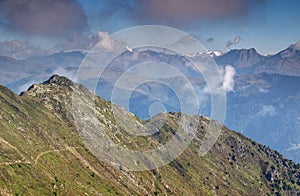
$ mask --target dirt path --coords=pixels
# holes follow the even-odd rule
[[[40,154],[39,153],[35,160],[34,165],[34,167],[37,163],[40,157],[44,155],[50,153],[55,152],[66,151],[64,150],[51,150],[42,152]]]
[[[22,163],[27,164],[33,164],[30,161],[26,160],[25,156],[20,152],[18,148],[17,148],[1,137],[0,138],[0,143],[1,143],[16,151],[22,158],[23,159],[27,161],[17,160],[13,161],[5,162],[0,163],[0,165],[7,165],[5,166],[9,165]]]
[[[4,165],[6,166],[14,164],[30,164],[34,166],[36,166],[40,158],[44,155],[50,153],[57,152],[68,151],[72,153],[75,157],[79,159],[81,163],[87,167],[98,176],[101,177],[100,173],[89,163],[89,161],[84,158],[76,149],[77,148],[82,148],[80,147],[75,147],[65,146],[65,149],[57,150],[59,149],[54,150],[50,150],[39,153],[35,159],[34,164],[29,161],[25,160],[27,161],[18,160],[6,162],[0,163],[0,165]],[[2,138],[0,136],[0,142],[6,145],[15,150],[23,156],[21,157],[24,157],[16,147],[12,145],[8,142]]]
[[[6,166],[16,164],[21,164],[19,163],[24,164],[28,164],[32,165],[32,163],[28,161],[16,160],[17,161],[13,161],[0,163],[0,165],[5,165]]]
[[[82,164],[86,166],[99,177],[101,177],[101,176],[97,170],[91,165],[90,164],[85,158],[81,156],[81,154],[77,152],[76,147],[72,147],[66,146],[66,149],[72,153],[75,157],[79,159]]]
[[[19,153],[21,154],[19,150],[14,146],[9,143],[9,142],[5,140],[1,137],[0,138],[0,143],[2,143],[11,148],[15,150]]]
[[[54,150],[50,150],[42,152],[39,154],[37,156],[34,161],[34,164],[33,164],[29,161],[25,160],[27,161],[18,160],[5,162],[0,163],[0,165],[9,165],[22,163],[25,164],[31,164],[35,166],[36,166],[39,160],[42,156],[46,154],[55,152],[70,151],[73,155],[78,156],[80,155],[75,149],[80,147],[72,147],[66,146],[66,149],[57,150],[59,149]],[[24,157],[22,153],[14,146],[12,145],[8,142],[2,138],[0,136],[0,143],[2,143],[17,151],[22,157]],[[76,153],[78,154],[73,154]]]

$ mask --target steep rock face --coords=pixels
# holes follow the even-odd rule
[[[13,194],[35,195],[48,194],[70,195],[75,194],[102,195],[155,195],[159,194],[174,195],[252,195],[254,190],[258,195],[275,194],[297,195],[300,190],[300,167],[278,153],[270,149],[244,137],[240,134],[223,127],[222,134],[208,154],[202,157],[198,155],[199,147],[206,132],[210,119],[200,116],[196,118],[199,122],[198,130],[194,139],[187,149],[177,158],[168,164],[154,170],[139,172],[129,172],[121,166],[117,167],[112,167],[103,160],[99,160],[91,153],[78,134],[72,113],[72,94],[82,95],[82,101],[89,105],[88,99],[93,98],[95,105],[94,111],[105,132],[113,142],[123,147],[138,150],[154,149],[164,144],[174,136],[182,113],[167,113],[159,114],[156,118],[167,119],[157,133],[144,137],[135,137],[116,122],[113,115],[111,103],[98,97],[81,85],[75,84],[67,78],[55,75],[44,83],[34,85],[19,97],[4,87],[0,87],[0,152],[0,193],[8,195]],[[117,110],[122,110],[125,115],[130,114],[117,106]],[[144,122],[134,117],[137,123]]]

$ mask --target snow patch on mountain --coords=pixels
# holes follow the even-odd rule
[[[186,54],[184,55],[190,58],[192,58],[198,56],[207,55],[211,57],[212,58],[214,58],[222,55],[224,54],[220,51],[210,51],[208,49],[207,51],[191,54]]]

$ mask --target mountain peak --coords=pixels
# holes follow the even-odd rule
[[[215,58],[217,64],[222,65],[228,65],[226,64],[232,65],[237,68],[243,68],[248,67],[257,63],[261,61],[264,57],[255,50],[257,49],[251,48],[249,49],[234,49],[222,55]]]
[[[48,80],[43,83],[44,84],[55,84],[63,86],[70,86],[74,84],[73,81],[68,78],[64,76],[60,76],[55,74],[56,75],[51,76]]]
[[[241,49],[234,49],[229,51],[228,53],[236,53],[245,54],[246,53],[251,54],[260,55],[255,48],[251,48],[245,49],[247,48],[243,48]]]
[[[299,56],[300,52],[300,41],[299,41],[294,44],[290,45],[287,49],[280,52],[278,53],[280,54],[282,58],[289,58],[297,56]]]
[[[55,74],[56,75],[51,76],[48,80],[42,83],[38,84],[34,84],[29,87],[27,91],[23,92],[20,94],[21,96],[26,94],[29,95],[29,94],[35,96],[38,94],[40,95],[43,94],[53,88],[54,87],[55,89],[57,85],[58,86],[67,89],[71,89],[68,87],[71,87],[75,85],[75,84],[73,81],[68,78],[64,76],[60,76]]]
[[[289,47],[295,50],[300,50],[300,40],[294,44],[293,44]]]

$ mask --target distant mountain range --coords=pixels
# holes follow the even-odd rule
[[[215,58],[217,64],[222,65],[230,64],[237,68],[238,72],[243,74],[256,74],[261,73],[276,74],[280,74],[294,76],[300,76],[300,42],[297,42],[286,49],[274,55],[264,56],[259,54],[254,48],[237,50],[237,49],[229,51],[229,52]]]
[[[227,110],[225,124],[232,129],[237,130],[249,137],[273,148],[296,162],[300,162],[300,110],[300,90],[298,86],[300,82],[300,46],[299,42],[276,54],[265,56],[260,54],[254,49],[248,49],[232,50],[223,54],[218,52],[208,51],[196,55],[208,55],[213,58],[222,71],[228,65],[232,66],[235,70],[233,91],[227,92]],[[79,51],[61,52],[49,56],[39,57],[30,57],[24,60],[17,60],[6,57],[0,57],[0,83],[18,93],[26,90],[31,84],[42,82],[54,74],[64,75],[74,79],[78,68],[86,54]],[[103,74],[101,78],[91,78],[80,82],[90,88],[93,82],[97,81],[96,93],[107,100],[111,100],[112,91],[117,80],[128,68],[142,62],[151,61],[167,63],[181,70],[196,87],[198,96],[205,102],[201,106],[200,114],[210,116],[210,97],[205,90],[206,83],[203,77],[190,68],[189,63],[185,56],[169,54],[150,50],[139,51],[125,52],[111,62]],[[150,118],[149,108],[153,102],[162,101],[167,111],[182,111],[175,94],[168,87],[155,83],[148,83],[139,87],[132,95],[129,110],[144,120]],[[163,81],[182,86],[183,80],[179,78],[170,78]],[[118,104],[122,105],[123,101],[121,96]],[[127,89],[116,89],[121,92]]]
[[[95,120],[100,124],[103,132],[97,134],[104,134],[121,148],[140,150],[154,149],[160,147],[174,137],[181,139],[175,130],[182,116],[192,117],[182,113],[169,112],[158,114],[153,120],[167,119],[156,134],[144,137],[136,137],[125,131],[123,127],[115,121],[111,103],[97,96],[83,86],[75,83],[65,77],[55,75],[43,83],[33,85],[19,97],[4,86],[0,86],[0,195],[7,195],[254,195],[298,195],[300,191],[300,165],[293,162],[275,151],[223,126],[221,135],[211,150],[204,156],[200,157],[198,153],[203,138],[207,131],[208,125],[212,120],[201,116],[194,117],[199,123],[193,140],[184,152],[168,164],[148,171],[130,172],[122,165],[117,163],[113,165],[101,159],[97,159],[91,148],[91,144],[84,142],[81,136],[90,134]],[[76,122],[72,107],[72,99],[73,95],[79,95],[78,101],[85,110],[75,110],[81,119],[85,119],[80,125]],[[137,123],[146,123],[120,107],[116,107],[116,111],[130,117]],[[141,156],[134,160],[136,165],[151,164],[151,160]],[[89,108],[93,108],[93,115],[97,116],[96,119],[88,119]],[[86,132],[77,131],[78,126],[85,127]],[[86,102],[92,96],[96,102]]]

